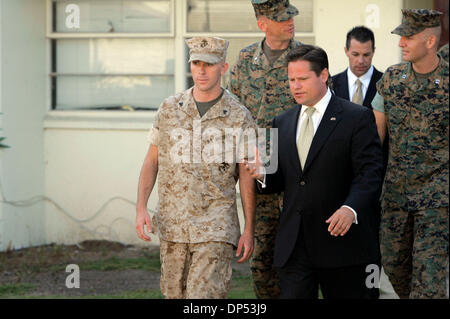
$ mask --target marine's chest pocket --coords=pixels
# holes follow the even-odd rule
[[[388,124],[390,132],[398,132],[403,129],[404,124],[402,125],[407,114],[408,114],[407,110],[400,109],[398,108],[394,108],[389,111],[388,116]]]
[[[424,110],[424,114],[423,129],[427,134],[428,137],[433,139],[438,138],[443,138],[448,137],[449,131],[449,112],[448,105],[437,105],[433,107],[429,107]]]
[[[208,164],[209,175],[211,179],[210,180],[212,187],[223,192],[229,189],[234,189],[233,186],[235,183],[234,175],[235,173],[235,169],[236,165],[233,163],[224,162],[220,163]]]

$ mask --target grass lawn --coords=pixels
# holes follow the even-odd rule
[[[163,296],[159,290],[145,290],[129,291],[119,294],[89,295],[78,297],[69,297],[58,295],[35,296],[31,295],[36,286],[32,284],[19,284],[0,285],[0,298],[5,299],[27,299],[31,298],[36,299],[112,299],[163,299]],[[233,278],[228,298],[231,299],[256,299],[252,286],[252,281],[251,276],[242,276]]]
[[[159,289],[146,289],[123,291],[117,294],[101,294],[89,293],[85,295],[76,297],[56,294],[49,295],[35,294],[38,288],[36,284],[25,282],[20,275],[17,283],[0,283],[0,298],[5,299],[26,299],[30,298],[43,299],[162,299],[163,297]],[[141,270],[159,273],[160,269],[159,251],[145,252],[141,255],[137,257],[119,257],[115,256],[97,260],[91,260],[77,263],[81,271],[92,270],[103,272],[134,270]],[[255,295],[253,291],[251,275],[243,274],[239,271],[234,271],[229,294],[229,298],[234,299],[256,299]],[[61,260],[61,262],[51,264],[41,256],[38,257],[43,262],[37,261],[34,265],[21,263],[20,271],[16,269],[16,274],[31,273],[34,277],[45,272],[58,273],[65,272],[65,268],[67,264],[67,260]],[[4,261],[6,261],[5,256],[0,256]],[[5,271],[9,269],[0,269],[0,271]]]

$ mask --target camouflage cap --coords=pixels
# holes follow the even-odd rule
[[[427,28],[437,27],[440,26],[440,18],[443,13],[438,11],[427,9],[402,9],[403,16],[401,25],[400,25],[390,33],[396,34],[402,36],[411,36],[421,32]]]
[[[289,0],[252,0],[252,4],[255,12],[256,17],[261,15],[265,16],[271,20],[278,22],[284,21],[289,19],[299,14],[299,12],[297,8],[289,3]]]
[[[226,53],[229,43],[227,40],[221,38],[215,37],[193,37],[193,38],[186,40],[186,42],[190,50],[190,57],[189,62],[197,60],[213,64],[219,63],[221,61],[225,61],[226,57]]]

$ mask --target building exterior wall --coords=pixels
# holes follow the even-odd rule
[[[5,143],[11,147],[0,151],[0,179],[3,195],[14,205],[5,203],[5,197],[0,204],[0,250],[11,248],[16,249],[45,243],[45,206],[43,201],[29,201],[22,203],[20,201],[44,195],[43,121],[46,111],[46,106],[45,102],[47,89],[45,83],[47,77],[46,66],[45,15],[45,2],[32,0],[2,0],[0,15],[1,63],[0,70],[1,76],[0,99],[3,133],[6,138]],[[17,207],[21,203],[24,207]]]
[[[135,233],[135,208],[138,180],[141,166],[149,146],[147,139],[148,129],[152,124],[155,112],[131,112],[127,113],[107,112],[94,114],[84,112],[53,112],[45,118],[46,195],[52,200],[46,203],[46,242],[54,242],[72,244],[85,239],[106,239],[135,244],[140,242]],[[155,187],[148,204],[149,209],[155,209],[157,201],[157,188]]]
[[[3,78],[2,69],[2,60],[3,62],[2,55],[2,33],[3,27],[2,8],[3,4],[0,0],[0,127],[1,131],[0,132],[0,136],[3,137],[4,135],[3,130],[2,101],[2,76]],[[0,251],[5,250],[3,242],[5,241],[4,233],[3,204],[4,203],[0,202]],[[3,166],[2,159],[3,151],[0,147],[0,184],[1,182],[1,178],[3,174]],[[3,193],[3,185],[0,185],[2,193]],[[0,199],[4,199],[1,196]]]

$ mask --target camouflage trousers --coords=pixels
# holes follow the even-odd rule
[[[257,194],[255,229],[255,239],[253,256],[251,259],[251,270],[253,279],[255,295],[261,299],[275,299],[279,298],[281,292],[279,286],[277,275],[273,265],[274,247],[275,239],[280,213],[280,209],[282,198],[276,194],[265,195]]]
[[[233,245],[223,242],[211,242],[191,244],[187,243],[177,243],[160,240],[161,274],[161,278],[160,285],[162,294],[168,299],[223,299],[227,297],[229,291],[232,272],[231,264],[233,257]]]
[[[446,276],[448,276],[448,258],[449,222],[448,207],[436,209],[429,209],[422,211],[409,212],[403,211],[382,211],[380,234],[382,263],[386,273],[396,293],[402,298],[418,299],[423,298],[429,299],[434,298],[438,299],[447,298]]]

